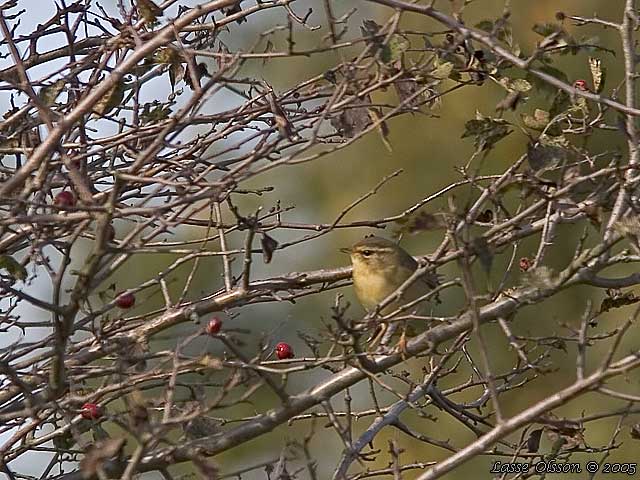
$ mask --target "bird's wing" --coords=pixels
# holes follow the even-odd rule
[[[430,271],[424,274],[418,281],[424,282],[430,289],[433,289],[440,285],[440,277],[435,271]],[[408,254],[403,257],[401,261],[405,266],[414,271],[419,267],[419,263],[417,262],[415,258]]]

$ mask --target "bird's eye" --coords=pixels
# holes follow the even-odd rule
[[[371,256],[373,252],[370,250],[363,250],[362,253],[363,256],[367,257]]]

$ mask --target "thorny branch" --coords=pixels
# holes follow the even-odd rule
[[[0,330],[7,338],[0,348],[0,465],[8,478],[25,478],[19,463],[35,452],[51,454],[38,478],[131,478],[150,470],[172,479],[169,467],[186,461],[205,478],[235,478],[264,469],[271,478],[398,478],[415,469],[420,480],[440,478],[482,454],[508,462],[563,461],[598,452],[606,459],[619,447],[629,414],[638,412],[639,395],[618,379],[640,366],[640,350],[627,348],[637,311],[619,325],[601,321],[606,314],[639,302],[633,292],[621,290],[640,284],[640,275],[615,268],[640,261],[638,207],[637,4],[626,0],[618,21],[559,12],[553,22],[532,27],[541,38],[528,54],[518,44],[508,5],[497,19],[467,19],[466,2],[450,2],[449,9],[398,0],[363,0],[346,7],[331,0],[309,7],[296,0],[216,0],[189,7],[172,0],[121,2],[111,11],[89,1],[61,2],[41,24],[25,32],[30,5],[17,0],[0,5],[0,93],[7,109],[0,124]],[[281,177],[294,186],[302,164],[322,165],[334,177],[345,172],[331,160],[371,133],[390,152],[397,117],[436,119],[458,94],[492,85],[506,91],[494,114],[478,113],[458,136],[474,140],[475,151],[457,167],[458,179],[432,191],[423,188],[415,199],[392,214],[363,218],[361,207],[406,181],[403,169],[392,168],[367,185],[358,177],[346,200],[323,221],[316,204],[305,210],[281,201]],[[441,236],[438,248],[420,257],[418,270],[378,307],[391,304],[425,274],[442,280],[436,289],[384,316],[347,305],[337,290],[349,285],[350,267],[296,271],[297,255],[344,231],[384,230],[400,239],[429,230]],[[322,329],[299,330],[300,346],[280,345],[266,309],[309,297],[324,298],[336,292],[335,302],[320,313]],[[536,336],[523,327],[521,318],[577,288],[601,293],[601,305],[585,299],[582,317],[558,321],[557,330]],[[507,406],[510,394],[535,391],[557,366],[559,351],[574,355],[576,379],[529,396],[515,411]],[[264,435],[273,440],[275,459],[227,467],[217,466],[214,456],[236,449],[240,458]],[[483,169],[495,146],[511,133],[521,135],[526,153],[517,155],[500,171]],[[364,342],[380,321],[399,324],[398,348],[372,352]],[[565,53],[590,54],[591,89],[585,80],[572,81],[560,68]],[[581,401],[590,394],[614,403],[596,414],[582,410],[579,418],[558,418],[555,410]],[[620,40],[615,48],[576,38],[568,30],[586,27],[614,29]],[[595,448],[585,440],[593,421],[616,419],[611,440]],[[617,82],[605,78],[599,56],[619,52],[624,72]],[[618,134],[621,151],[601,150],[593,140],[602,132]],[[526,114],[537,92],[551,91],[550,105]],[[466,443],[446,429],[459,425],[477,436]],[[301,428],[287,440],[273,431],[290,424]],[[272,64],[290,74],[285,83],[269,77]],[[359,20],[374,5],[385,21]],[[401,436],[382,446],[381,433],[392,429]],[[548,452],[539,444],[542,431],[556,443]],[[317,439],[329,436],[338,450],[319,447]],[[307,63],[309,70],[288,70],[291,59]],[[354,396],[361,381],[370,382],[364,398]],[[412,461],[408,448],[429,445]],[[429,303],[428,313],[414,313],[418,302]],[[433,20],[416,30],[414,16]],[[640,425],[632,425],[628,434],[637,441]],[[241,323],[241,316],[252,318],[251,329]],[[429,430],[432,419],[446,426]]]

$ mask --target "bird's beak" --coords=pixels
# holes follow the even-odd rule
[[[346,247],[344,248],[340,248],[339,251],[343,253],[350,254],[351,254],[351,249],[350,247]]]

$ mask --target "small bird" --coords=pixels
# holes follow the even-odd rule
[[[418,262],[407,252],[397,244],[387,239],[371,235],[356,243],[352,247],[340,249],[344,252],[349,254],[353,268],[352,276],[356,296],[363,307],[370,313],[374,311],[380,303],[397,290],[418,268]],[[379,313],[384,315],[393,311],[401,305],[408,303],[422,296],[438,285],[438,276],[434,273],[428,273],[419,278],[404,291],[399,299],[382,308]],[[383,331],[374,337],[388,340],[393,332],[388,332],[384,326]]]

